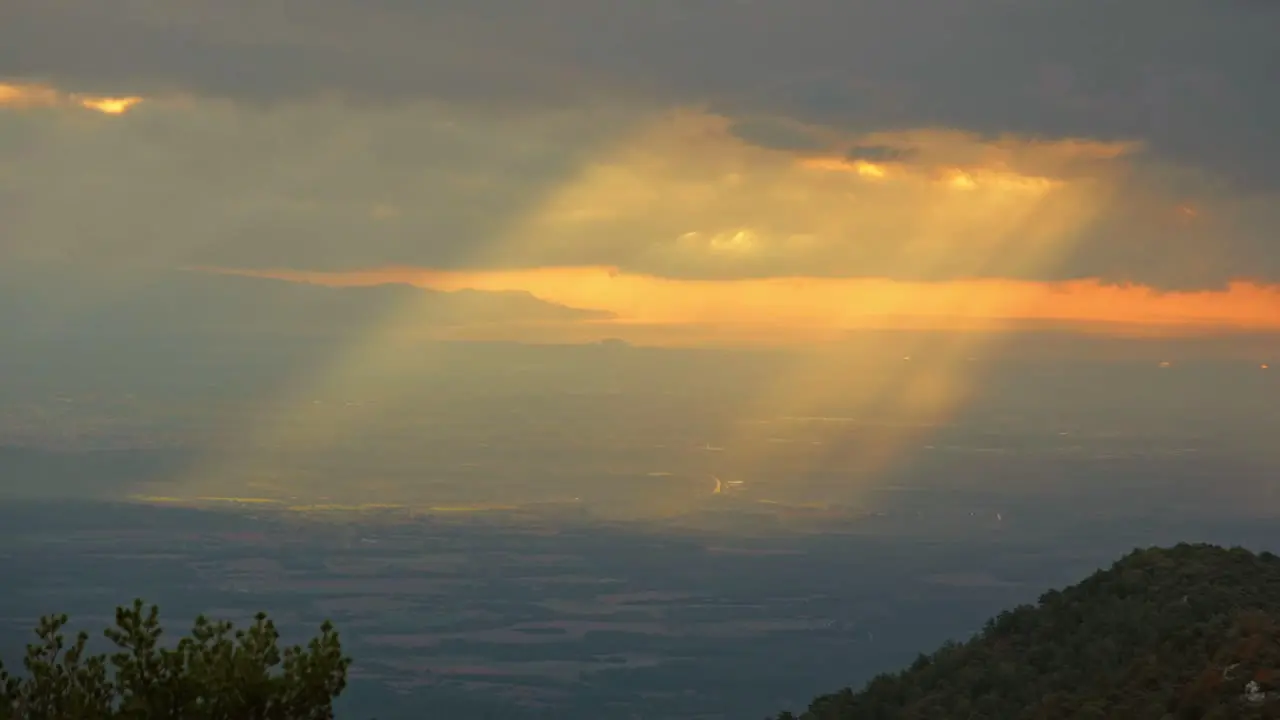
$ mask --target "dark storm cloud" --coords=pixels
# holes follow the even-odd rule
[[[124,118],[70,120],[45,110],[0,113],[0,255],[92,262],[145,258],[154,266],[190,264],[331,269],[393,264],[459,267],[502,261],[500,245],[518,246],[531,221],[555,210],[567,228],[636,192],[622,182],[614,196],[592,196],[582,178],[594,163],[668,152],[692,161],[682,173],[643,178],[658,201],[679,200],[678,184],[696,180],[729,193],[692,146],[643,146],[618,156],[618,145],[645,127],[644,113],[676,106],[709,110],[733,118],[728,133],[759,146],[802,155],[828,150],[849,160],[923,162],[909,144],[830,145],[833,138],[912,128],[957,129],[982,135],[1142,141],[1151,198],[1119,195],[1062,261],[1036,277],[1094,276],[1171,287],[1217,285],[1233,277],[1280,278],[1280,255],[1266,202],[1280,187],[1280,94],[1273,90],[1280,71],[1280,6],[1276,3],[1186,0],[786,0],[528,0],[10,0],[0,3],[0,79],[42,80],[62,90],[116,94],[189,93],[199,99],[188,108],[144,104]],[[721,169],[759,191],[714,204],[717,216],[648,210],[568,246],[546,243],[528,261],[616,263],[627,269],[673,274],[694,272],[677,237],[715,244],[714,277],[777,272],[854,274],[903,271],[869,261],[895,242],[892,229],[852,223],[857,236],[817,237],[861,259],[838,263],[818,252],[801,221],[830,215],[844,206],[800,206],[765,218],[784,171],[770,166],[739,177],[731,162]],[[754,215],[762,233],[795,238],[787,254],[735,261],[733,241]],[[672,163],[624,166],[635,174]],[[1190,204],[1185,218],[1173,211],[1184,195]],[[565,188],[576,188],[579,205],[564,200]],[[581,108],[605,108],[598,122]],[[812,179],[787,175],[791,188]],[[1172,164],[1196,170],[1174,176]]]
[[[736,120],[728,130],[734,136],[755,145],[773,150],[785,150],[789,152],[818,152],[831,150],[831,140],[821,137],[814,132],[814,128],[774,118],[747,118]]]
[[[524,63],[501,49],[510,43],[492,35],[477,36],[449,21],[444,6],[411,12],[377,3],[287,1],[267,4],[237,0],[218,2],[187,0],[171,3],[72,0],[60,3],[18,0],[0,14],[0,76],[46,79],[63,86],[105,93],[178,90],[262,104],[334,92],[369,102],[433,97],[487,104],[554,103],[578,94],[572,68],[561,67],[552,57]]]
[[[266,110],[208,101],[173,105],[145,103],[121,117],[73,112],[74,108],[0,109],[0,216],[0,260],[82,261],[98,266],[164,266],[213,265],[339,269],[380,264],[458,265],[471,261],[511,223],[572,175],[592,148],[611,132],[618,121],[578,111],[508,121],[502,113],[472,113],[425,103],[386,108],[325,103],[283,103]]]
[[[386,100],[427,95],[496,103],[562,102],[568,97],[620,91],[738,110],[779,113],[860,130],[933,124],[987,132],[1147,139],[1158,152],[1216,170],[1247,186],[1280,186],[1280,171],[1271,160],[1280,149],[1272,128],[1280,126],[1280,95],[1273,91],[1280,64],[1278,3],[1188,0],[1135,0],[1118,4],[1093,0],[790,0],[731,0],[612,2],[589,0],[432,0],[285,0],[268,4],[248,0],[104,1],[9,0],[0,27],[0,74],[46,77],[96,87],[172,86],[263,101],[329,90]]]
[[[733,135],[749,143],[767,148],[796,152],[810,152],[830,150],[830,141],[817,136],[812,132],[812,128],[800,127],[795,124],[771,119],[743,119],[734,123],[729,129]]]
[[[885,146],[886,145],[857,145],[849,150],[845,155],[851,160],[859,160],[876,163],[899,161],[911,157],[914,151],[910,148]]]

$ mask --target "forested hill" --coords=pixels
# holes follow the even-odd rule
[[[1125,720],[1280,718],[1280,556],[1212,546],[1182,544],[1174,547],[1137,550],[1074,586],[1044,594],[1036,605],[1021,606],[991,619],[975,638],[963,644],[949,643],[900,673],[876,677],[860,693],[847,690],[817,698],[803,714],[782,713],[776,720],[879,720],[1116,718]]]

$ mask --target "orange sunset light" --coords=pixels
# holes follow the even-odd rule
[[[830,157],[807,157],[798,161],[801,167],[814,170],[840,172],[852,172],[864,177],[875,179],[881,179],[888,175],[887,165],[858,160],[853,161]]]
[[[1133,326],[1189,332],[1217,329],[1280,331],[1280,287],[1237,282],[1222,290],[1162,292],[1143,286],[1108,285],[1094,279],[1054,283],[997,279],[915,282],[876,278],[832,278],[800,277],[735,280],[682,280],[627,273],[608,267],[564,267],[501,271],[452,272],[410,268],[388,268],[339,273],[281,270],[214,270],[219,272],[336,286],[404,284],[436,290],[524,291],[550,303],[614,313],[613,324],[686,325],[728,324],[785,329],[791,339],[796,329],[807,329],[821,336],[822,331],[904,326],[939,329],[995,329],[1008,322],[1033,321],[1078,324],[1094,331],[1129,332]]]
[[[59,104],[59,93],[52,88],[46,86],[30,84],[14,84],[0,83],[0,107],[12,107],[22,109],[38,107],[50,107]]]
[[[108,97],[82,96],[77,98],[78,102],[84,108],[111,115],[118,115],[123,114],[142,101],[141,97],[134,96],[124,97]]]
[[[24,84],[0,83],[0,108],[7,107],[19,109],[47,108],[65,106],[74,106],[108,115],[122,115],[144,100],[140,96],[106,96],[63,92],[55,88],[45,85],[28,83]]]

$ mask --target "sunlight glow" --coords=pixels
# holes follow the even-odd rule
[[[860,160],[850,161],[842,158],[820,157],[810,157],[799,160],[799,165],[804,168],[821,171],[834,172],[852,172],[863,177],[873,179],[882,179],[888,176],[889,170],[885,164],[878,164]]]
[[[850,160],[836,147],[829,156],[800,155],[749,144],[731,133],[729,118],[681,110],[638,123],[633,132],[591,154],[523,214],[478,245],[462,270],[392,267],[333,273],[297,269],[255,270],[208,268],[204,270],[338,286],[402,283],[434,291],[521,292],[560,306],[609,313],[608,318],[544,323],[470,323],[426,301],[409,300],[369,330],[363,341],[338,353],[319,375],[300,379],[281,402],[360,392],[377,400],[305,427],[262,424],[246,428],[246,444],[274,451],[229,453],[224,463],[203,468],[193,487],[222,488],[234,477],[247,494],[280,494],[287,482],[288,458],[322,450],[356,430],[372,434],[397,405],[409,378],[439,365],[420,345],[424,339],[513,340],[524,342],[594,342],[609,336],[641,344],[786,346],[802,350],[788,369],[744,398],[716,454],[716,476],[753,479],[805,471],[800,462],[835,464],[852,492],[878,482],[904,451],[954,415],[974,390],[985,360],[1008,330],[1068,326],[1090,332],[1129,332],[1135,327],[1190,333],[1216,329],[1280,329],[1280,290],[1246,283],[1200,293],[1172,293],[1086,280],[1043,282],[1084,237],[1126,180],[1135,144],[1008,137],[991,140],[949,130],[914,130],[849,138],[847,144],[911,149],[890,163]],[[862,330],[925,329],[889,362],[872,365],[845,341]],[[671,497],[654,497],[650,512],[688,511],[688,496],[671,490]],[[801,422],[805,417],[847,417],[861,429],[854,438],[847,423]],[[797,432],[803,444],[770,440]],[[360,496],[379,497],[378,487],[365,485]]]
[[[64,106],[74,106],[108,115],[123,115],[144,100],[140,96],[107,96],[73,93],[66,93],[47,85],[27,83],[0,83],[0,108],[7,107],[18,109],[49,108]]]
[[[142,101],[141,97],[134,96],[126,97],[107,97],[81,96],[76,99],[82,107],[111,115],[119,115],[123,114]]]
[[[0,107],[10,107],[20,109],[43,107],[52,107],[59,104],[59,92],[47,86],[31,84],[14,84],[0,83]]]
[[[621,272],[618,268],[566,267],[523,270],[458,272],[411,268],[389,268],[342,272],[279,270],[245,270],[210,268],[205,271],[342,287],[402,284],[440,291],[526,292],[546,301],[575,308],[613,312],[617,318],[590,322],[602,333],[625,338],[627,327],[721,324],[753,328],[764,345],[819,341],[833,337],[833,331],[904,328],[934,330],[1009,330],[1016,321],[1042,321],[1047,327],[1064,325],[1083,332],[1129,334],[1131,325],[1160,327],[1186,335],[1212,330],[1280,331],[1280,288],[1239,281],[1221,290],[1160,292],[1144,286],[1106,284],[1094,279],[1052,283],[1001,279],[916,282],[874,278],[787,277],[739,280],[680,280]],[[812,330],[808,335],[794,333],[797,329]]]

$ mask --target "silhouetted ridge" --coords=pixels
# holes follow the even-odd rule
[[[861,692],[844,691],[816,698],[803,715],[781,714],[777,719],[838,720],[958,719],[989,720],[1072,718],[1163,719],[1280,718],[1280,556],[1205,545],[1180,544],[1174,547],[1136,550],[1072,587],[1043,594],[1037,604],[1018,607],[989,620],[981,633],[966,643],[949,643],[899,673],[875,677]]]

